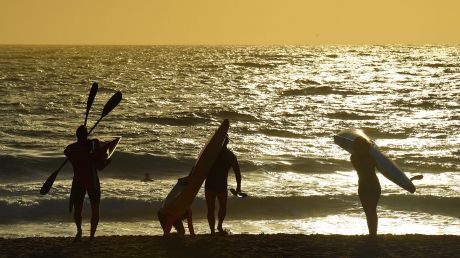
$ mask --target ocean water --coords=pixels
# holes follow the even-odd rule
[[[424,174],[424,180],[416,181],[417,193],[410,194],[378,174],[382,187],[382,196],[378,208],[380,233],[460,234],[460,115],[460,46],[330,46],[324,47],[280,46],[261,47],[241,46],[204,47],[198,46],[146,46],[142,47],[90,46],[0,46],[0,237],[38,236],[72,236],[75,230],[67,206],[72,173],[70,164],[61,171],[50,193],[44,196],[38,194],[41,185],[63,160],[63,148],[74,141],[75,128],[83,123],[87,95],[92,82],[99,82],[99,91],[89,117],[89,126],[93,125],[100,115],[104,104],[116,90],[123,91],[123,102],[96,127],[94,136],[121,135],[122,140],[110,166],[99,173],[102,185],[101,218],[98,235],[141,234],[151,235],[163,233],[155,216],[161,202],[178,178],[187,174],[208,138],[224,118],[230,119],[230,147],[238,157],[243,175],[242,188],[251,197],[244,199],[229,196],[227,219],[224,225],[234,233],[367,234],[367,227],[357,194],[357,176],[349,161],[349,154],[334,144],[332,136],[343,129],[362,128],[409,176]],[[205,203],[201,189],[193,205],[195,226],[198,233],[208,233]],[[85,203],[84,222],[89,223],[89,204]],[[154,181],[140,182],[145,173],[149,173]],[[236,187],[234,177],[230,171],[229,187]]]

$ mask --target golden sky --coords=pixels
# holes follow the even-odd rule
[[[124,0],[0,0],[0,44],[140,44],[144,45],[159,44],[350,44],[460,44],[460,0]]]

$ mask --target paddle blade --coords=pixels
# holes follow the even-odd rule
[[[86,127],[87,121],[87,117],[88,119],[89,112],[93,103],[98,90],[98,84],[95,82],[94,82],[90,90],[87,101],[86,113],[85,118],[84,124]]]
[[[60,169],[58,169],[48,177],[48,178],[42,186],[40,192],[40,194],[45,195],[49,192],[56,178],[58,173],[59,173]]]
[[[102,113],[101,116],[95,124],[88,133],[89,136],[91,133],[96,127],[101,120],[109,113],[118,105],[122,98],[122,93],[118,91],[113,95],[105,105]]]
[[[119,103],[122,99],[122,93],[119,91],[118,91],[111,97],[104,107],[101,117],[101,118],[104,117],[114,109]]]

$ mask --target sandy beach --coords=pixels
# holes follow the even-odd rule
[[[454,257],[460,255],[460,236],[404,235],[382,235],[375,241],[369,241],[366,236],[320,235],[295,235],[278,234],[274,235],[241,235],[219,236],[202,235],[181,237],[177,236],[164,237],[160,236],[104,236],[98,237],[91,243],[86,237],[80,243],[73,243],[71,238],[38,238],[0,239],[0,257]]]

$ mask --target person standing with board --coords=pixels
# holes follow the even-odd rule
[[[205,186],[205,196],[207,207],[207,218],[212,235],[215,233],[215,201],[217,197],[219,203],[218,220],[218,224],[217,229],[219,233],[225,233],[222,225],[226,215],[227,197],[227,188],[228,172],[231,167],[234,171],[237,184],[236,192],[241,193],[241,177],[240,170],[236,155],[226,147],[229,142],[228,134],[224,140],[223,146],[206,179]]]
[[[191,220],[191,212],[190,208],[197,194],[212,168],[220,153],[229,128],[229,120],[225,118],[219,127],[211,136],[203,149],[202,149],[194,166],[187,177],[178,181],[169,194],[159,212],[159,219],[165,235],[169,234],[175,222],[183,219],[185,214]],[[191,231],[191,222],[188,227]],[[161,220],[165,220],[162,223]]]
[[[377,212],[377,206],[381,193],[381,187],[377,176],[375,172],[376,164],[369,151],[370,143],[362,137],[357,137],[353,143],[355,152],[351,156],[351,162],[357,172],[359,178],[358,185],[358,194],[366,216],[369,234],[372,238],[377,236],[378,219]]]
[[[98,145],[98,140],[88,140],[88,132],[86,126],[82,125],[76,131],[77,140],[78,141],[67,146],[64,153],[68,158],[73,166],[74,174],[71,190],[70,199],[70,209],[74,207],[74,219],[77,229],[77,233],[75,237],[75,241],[80,241],[82,236],[82,231],[81,227],[82,219],[82,214],[83,203],[86,193],[88,193],[91,205],[92,213],[91,221],[90,238],[92,240],[95,234],[99,220],[99,206],[101,195],[99,179],[97,173],[97,169],[102,169],[110,163],[110,159],[106,160],[105,153],[98,151],[97,147]]]

